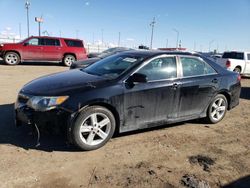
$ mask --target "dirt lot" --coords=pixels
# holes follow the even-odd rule
[[[221,187],[229,184],[236,187],[250,187],[250,79],[242,79],[242,92],[239,106],[228,113],[223,121],[216,125],[201,124],[197,121],[167,126],[156,129],[127,134],[114,138],[104,147],[98,150],[89,152],[81,152],[70,146],[65,145],[61,138],[46,136],[42,138],[40,147],[35,148],[35,138],[29,134],[29,127],[15,128],[13,117],[13,104],[20,88],[29,81],[39,76],[66,70],[67,68],[55,65],[46,65],[30,65],[8,66],[0,65],[0,145],[0,187],[124,187],[181,187],[194,185],[206,187]]]

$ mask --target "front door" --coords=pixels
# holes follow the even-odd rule
[[[136,72],[147,76],[147,83],[138,83],[131,87],[125,87],[124,96],[124,117],[125,121],[121,127],[121,132],[132,130],[141,129],[158,125],[163,123],[170,119],[175,118],[177,109],[176,106],[176,87],[175,83],[177,83],[177,68],[176,57],[172,56],[168,56],[164,55],[153,59],[144,65],[138,70]]]
[[[43,60],[43,47],[42,42],[40,38],[32,38],[25,42],[25,43],[22,49],[22,58],[23,60],[34,61],[39,60],[39,61]]]

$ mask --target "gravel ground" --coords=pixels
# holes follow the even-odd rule
[[[42,138],[42,146],[35,149],[35,138],[29,134],[28,127],[15,128],[13,117],[13,104],[20,88],[29,81],[40,76],[56,72],[67,70],[67,68],[54,64],[24,64],[17,66],[10,66],[0,65],[0,83],[1,87],[0,104],[0,173],[0,187],[98,187],[212,187],[220,187],[228,185],[230,187],[250,187],[250,79],[242,78],[242,92],[239,106],[228,112],[224,120],[216,125],[203,124],[198,121],[193,121],[171,125],[149,130],[120,135],[112,139],[107,145],[100,149],[88,152],[77,151],[74,147],[65,145],[61,138],[46,136]]]

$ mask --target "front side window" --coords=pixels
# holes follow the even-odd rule
[[[196,58],[186,57],[182,57],[180,58],[181,60],[183,72],[183,75],[184,77],[195,76],[211,74],[215,74],[216,72],[211,66],[203,61],[200,60]]]
[[[147,80],[149,81],[164,80],[162,79],[176,78],[177,76],[177,71],[176,58],[174,57],[161,57],[163,58],[158,58],[153,60],[146,65],[137,72],[147,76]]]
[[[27,42],[29,45],[40,45],[39,40],[38,38],[33,38],[31,39]]]

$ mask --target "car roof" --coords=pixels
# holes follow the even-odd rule
[[[136,55],[140,56],[151,57],[161,55],[165,55],[163,54],[170,55],[196,55],[196,56],[199,54],[190,52],[176,51],[171,51],[155,50],[129,50],[131,51],[121,52],[122,54],[131,55]]]
[[[33,37],[38,38],[42,38],[55,39],[60,39],[73,40],[82,41],[80,39],[68,38],[57,37],[45,36],[31,36],[33,39]]]

